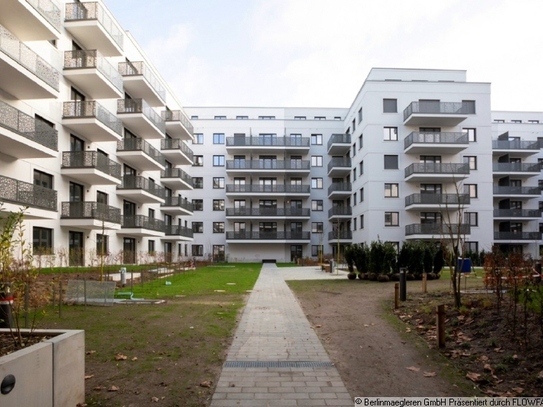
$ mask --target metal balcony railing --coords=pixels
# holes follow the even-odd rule
[[[296,193],[305,194],[310,193],[310,185],[296,185],[284,184],[270,185],[248,184],[239,185],[237,184],[226,184],[226,192],[229,193]]]
[[[470,224],[457,224],[447,225],[443,223],[425,223],[423,224],[414,224],[406,225],[405,230],[405,234],[408,235],[431,234],[436,235],[449,236],[451,233],[455,235],[466,235],[470,233]]]
[[[0,175],[0,202],[7,202],[23,206],[26,206],[43,209],[51,211],[57,211],[57,191],[36,185]]]
[[[268,146],[272,147],[309,147],[310,141],[308,137],[277,137],[255,136],[248,137],[226,137],[226,147],[264,147]]]
[[[438,205],[446,207],[453,209],[459,205],[470,205],[470,198],[469,194],[445,194],[423,193],[417,193],[405,197],[405,206],[418,205]]]
[[[33,51],[26,45],[20,41],[9,31],[0,24],[0,52],[2,52],[14,60],[20,65],[57,91],[59,90],[59,83],[60,73],[50,64]]]
[[[328,213],[328,217],[339,216],[351,216],[352,214],[352,208],[349,206],[337,206],[329,209]]]
[[[161,220],[142,215],[123,215],[122,218],[121,228],[140,228],[154,231],[163,232],[165,231],[165,224],[163,220]]]
[[[182,110],[166,110],[161,112],[162,119],[166,122],[173,122],[177,121],[181,122],[188,131],[193,137],[194,133],[194,128],[188,117],[186,115]]]
[[[78,2],[68,3],[65,6],[65,21],[74,21],[97,20],[104,29],[111,37],[115,43],[119,46],[120,49],[123,49],[124,34],[121,28],[116,23],[107,13],[103,7],[97,2],[86,2],[82,3]]]
[[[62,168],[91,168],[96,169],[106,174],[114,177],[120,180],[121,178],[121,172],[122,168],[121,165],[113,161],[107,157],[94,151],[76,151],[72,152],[63,152],[62,157]]]
[[[289,231],[272,231],[268,232],[258,231],[253,232],[247,231],[226,231],[226,239],[229,240],[310,240],[310,232],[308,231],[293,232]]]
[[[121,74],[117,71],[111,63],[96,50],[73,50],[64,52],[64,69],[80,69],[95,68],[107,78],[113,85],[116,89],[122,92],[123,90],[123,82]]]
[[[335,182],[330,185],[328,189],[328,193],[329,195],[334,192],[351,192],[352,190],[352,185],[351,183],[343,182]]]
[[[538,241],[542,240],[542,234],[539,232],[514,232],[508,231],[510,232],[494,232],[494,240],[515,240],[534,241]]]
[[[161,142],[161,150],[180,150],[191,160],[189,161],[193,161],[193,151],[188,147],[186,143],[179,139],[162,139]]]
[[[117,186],[117,189],[121,190],[128,189],[139,189],[147,192],[159,198],[165,198],[165,192],[164,188],[152,182],[148,179],[141,176],[124,175],[120,186]]]
[[[190,212],[194,212],[194,208],[193,204],[186,199],[181,198],[177,197],[165,197],[165,202],[160,206],[163,207],[176,207],[184,209]]]
[[[470,171],[469,164],[445,163],[414,163],[405,168],[405,178],[414,174],[440,174],[463,175],[469,175]]]
[[[117,104],[117,114],[130,113],[137,113],[142,114],[157,128],[163,133],[165,133],[165,123],[159,115],[142,99],[118,99]]]
[[[155,148],[150,144],[146,141],[140,138],[126,138],[117,142],[117,152],[137,151],[142,152],[151,158],[155,161],[163,166],[165,165],[165,159],[161,152]]]
[[[328,239],[329,241],[338,240],[348,240],[352,239],[352,231],[348,230],[339,230],[339,235],[337,231],[332,231],[328,232]]]
[[[193,184],[192,177],[186,173],[186,172],[181,169],[177,168],[166,168],[165,170],[161,172],[161,178],[178,178],[182,180],[188,184],[191,185]]]
[[[310,208],[226,208],[226,216],[258,217],[292,217],[301,216],[306,217],[310,216]]]
[[[7,104],[0,100],[0,126],[20,135],[27,139],[35,142],[43,146],[58,151],[58,133],[55,129],[43,122],[34,118]]]
[[[327,144],[327,148],[330,149],[330,147],[334,144],[345,144],[349,146],[351,145],[351,135],[349,134],[332,134]]]
[[[106,109],[99,103],[91,100],[92,101],[69,101],[63,103],[63,118],[84,118],[93,117],[95,118],[110,129],[119,135],[122,135],[122,122],[113,114]]]
[[[531,187],[509,186],[493,186],[493,194],[498,195],[541,195],[541,188],[538,186]]]
[[[60,31],[61,23],[61,10],[58,3],[52,0],[26,0],[27,3],[31,5],[34,9],[52,25],[58,30]]]
[[[494,209],[494,217],[517,218],[537,218],[541,217],[541,211],[537,209]]]
[[[226,168],[232,170],[232,169],[255,170],[310,170],[310,160],[237,160],[226,160]]]
[[[168,236],[181,236],[189,238],[193,238],[193,229],[182,226],[174,225],[165,225],[165,235]]]
[[[469,143],[468,134],[460,132],[435,132],[429,133],[413,132],[404,138],[404,149],[406,149],[413,144],[417,143],[418,144],[439,145],[445,144],[454,145],[468,145]]]
[[[534,172],[541,172],[541,167],[539,163],[493,163],[493,172],[525,172],[529,173]]]
[[[434,102],[414,101],[405,108],[403,113],[404,121],[413,114],[418,114],[455,115],[460,115],[475,114],[475,109],[473,103],[453,102]]]
[[[495,150],[534,150],[538,151],[540,148],[539,141],[515,140],[492,140],[492,148]]]
[[[62,202],[61,207],[61,218],[66,219],[93,219],[98,221],[115,223],[120,224],[121,222],[121,209],[101,203],[95,202]]]
[[[128,76],[143,76],[154,90],[159,95],[162,100],[165,100],[166,93],[165,89],[151,69],[147,65],[144,61],[139,61],[135,62],[120,62],[118,65],[118,71],[123,77]]]
[[[334,168],[346,168],[350,169],[351,167],[351,159],[347,157],[333,157],[328,164],[328,171],[332,170]]]

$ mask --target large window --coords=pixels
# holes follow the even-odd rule
[[[204,162],[203,157],[203,155],[194,155],[193,158],[193,166],[203,166]]]
[[[397,99],[383,99],[383,112],[386,113],[397,113]]]
[[[109,252],[109,242],[108,235],[102,234],[97,234],[96,237],[96,254],[99,256],[107,256]]]
[[[194,199],[192,200],[193,206],[193,210],[196,211],[203,211],[203,199]]]
[[[192,245],[192,256],[203,256],[204,254],[203,249],[203,245]]]
[[[464,184],[465,192],[465,193],[469,195],[470,198],[477,198],[478,196],[478,191],[477,184]]]
[[[399,212],[385,212],[384,215],[384,223],[386,227],[391,226],[399,226]]]
[[[323,179],[319,177],[320,178],[312,178],[311,181],[311,188],[314,189],[322,189],[323,187]]]
[[[154,256],[156,251],[156,244],[155,240],[149,240],[148,243],[148,254],[152,256]]]
[[[51,229],[39,227],[33,227],[33,254],[52,254],[53,250],[53,230]]]
[[[398,139],[398,131],[397,127],[384,127],[384,134],[383,139],[386,141],[397,141]]]
[[[311,205],[311,210],[314,211],[323,211],[323,201],[321,200],[312,200]]]
[[[463,127],[462,132],[468,135],[468,141],[471,142],[476,142],[477,140],[476,133],[476,129],[474,128],[464,128]]]
[[[224,233],[225,229],[225,223],[223,222],[213,222],[213,233]]]
[[[52,189],[53,189],[53,176],[44,172],[38,170],[34,170],[34,184],[45,188]]]
[[[214,133],[213,136],[213,144],[224,144],[225,142],[225,137],[224,133]]]
[[[203,227],[204,229],[203,222],[199,221],[195,221],[197,222],[192,222],[192,227],[193,233],[203,233]]]
[[[192,177],[193,187],[195,189],[203,189],[203,177]]]
[[[225,205],[225,200],[223,199],[214,199],[213,202],[213,211],[224,211]]]
[[[225,178],[223,177],[213,177],[213,189],[224,189],[225,187]]]
[[[398,156],[396,155],[384,155],[384,169],[398,169]]]
[[[322,167],[323,165],[323,157],[321,156],[311,156],[311,166],[314,167]]]
[[[465,251],[468,253],[478,253],[479,251],[478,246],[478,242],[466,242],[464,243]]]
[[[213,166],[217,167],[220,166],[224,166],[225,164],[225,159],[224,155],[214,155],[213,158]]]
[[[385,183],[384,187],[385,195],[384,193],[385,198],[395,198],[399,197],[399,184],[395,183]]]
[[[311,144],[314,145],[322,145],[323,143],[323,139],[322,134],[312,134],[311,137]]]
[[[194,137],[193,144],[204,144],[204,135],[200,133],[198,134],[194,134]]]
[[[311,227],[311,232],[314,233],[323,233],[323,223],[321,222],[312,222]]]
[[[215,262],[221,262],[225,261],[225,246],[223,245],[213,245],[213,258]]]
[[[464,163],[468,164],[470,170],[477,170],[477,157],[475,156],[464,156],[463,159]]]
[[[478,213],[476,212],[465,212],[464,215],[464,222],[469,225],[472,226],[478,226]]]

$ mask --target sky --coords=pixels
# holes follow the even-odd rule
[[[372,67],[403,68],[455,69],[467,70],[467,81],[492,83],[492,110],[543,111],[543,1],[539,0],[103,0],[124,29],[130,31],[184,106],[343,107],[349,107]]]

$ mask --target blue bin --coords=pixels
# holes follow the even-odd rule
[[[458,261],[457,265],[460,272],[465,273],[470,273],[472,270],[472,263],[470,258],[464,258],[462,262],[462,259],[458,259]]]

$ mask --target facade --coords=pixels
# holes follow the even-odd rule
[[[101,253],[109,253],[108,261],[132,263],[163,255],[174,259],[185,254],[185,245],[193,239],[189,221],[193,209],[188,196],[193,182],[185,169],[192,165],[192,153],[188,144],[193,136],[193,129],[180,104],[130,35],[123,30],[101,1],[57,3],[53,0],[3,0],[0,5],[0,180],[0,199],[4,213],[25,207],[25,240],[32,243],[33,254],[52,264],[90,265],[96,262]]]
[[[37,258],[52,264],[90,265],[97,262],[103,252],[114,263],[136,263],[165,258],[175,260],[189,258],[237,261],[288,261],[338,253],[345,244],[383,240],[400,244],[408,240],[443,239],[449,226],[462,236],[467,251],[490,250],[493,245],[538,256],[541,246],[541,213],[543,112],[491,112],[489,83],[467,82],[465,70],[372,69],[350,108],[183,107],[131,35],[123,30],[102,1],[1,0],[0,9],[0,211],[5,213],[25,207],[24,234]]]

